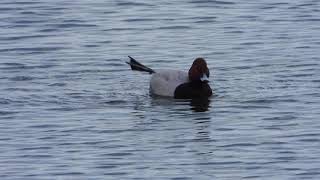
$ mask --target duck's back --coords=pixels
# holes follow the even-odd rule
[[[150,85],[150,92],[157,95],[164,96],[173,97],[174,95],[175,89],[180,85],[184,83],[188,82],[188,73],[183,71],[171,70],[158,70],[153,74],[151,78]]]

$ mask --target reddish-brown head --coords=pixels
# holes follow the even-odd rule
[[[193,63],[190,69],[189,70],[188,74],[190,82],[191,81],[199,81],[208,82],[208,80],[210,73],[208,68],[207,65],[206,61],[202,58],[196,58]]]

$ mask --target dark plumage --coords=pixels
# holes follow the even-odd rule
[[[192,81],[190,82],[184,83],[178,86],[175,90],[174,94],[174,98],[179,99],[188,99],[201,98],[210,97],[212,94],[212,90],[208,84],[207,82],[196,81]]]

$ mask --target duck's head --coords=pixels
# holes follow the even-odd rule
[[[190,82],[191,81],[198,81],[205,82],[205,83],[209,82],[209,78],[210,74],[209,69],[208,69],[206,61],[202,58],[196,58],[193,63],[190,69],[189,70],[188,74]]]

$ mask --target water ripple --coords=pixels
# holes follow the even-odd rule
[[[216,4],[220,5],[218,4],[225,5],[232,5],[237,3],[229,1],[225,1],[209,0],[193,0],[191,1],[190,2],[190,3],[203,4],[201,3],[210,4]]]
[[[319,48],[320,40],[318,35],[319,5],[317,1],[289,1],[263,0],[258,3],[235,0],[189,0],[184,2],[164,0],[148,2],[144,0],[132,1],[125,0],[113,1],[61,1],[1,0],[0,6],[0,161],[1,179],[186,179],[319,179],[318,145],[320,140],[319,127]],[[194,57],[205,57],[210,68],[210,83],[216,95],[206,100],[176,100],[151,96],[149,90],[150,75],[131,71],[125,62],[129,54],[154,69],[167,68],[188,71]]]

